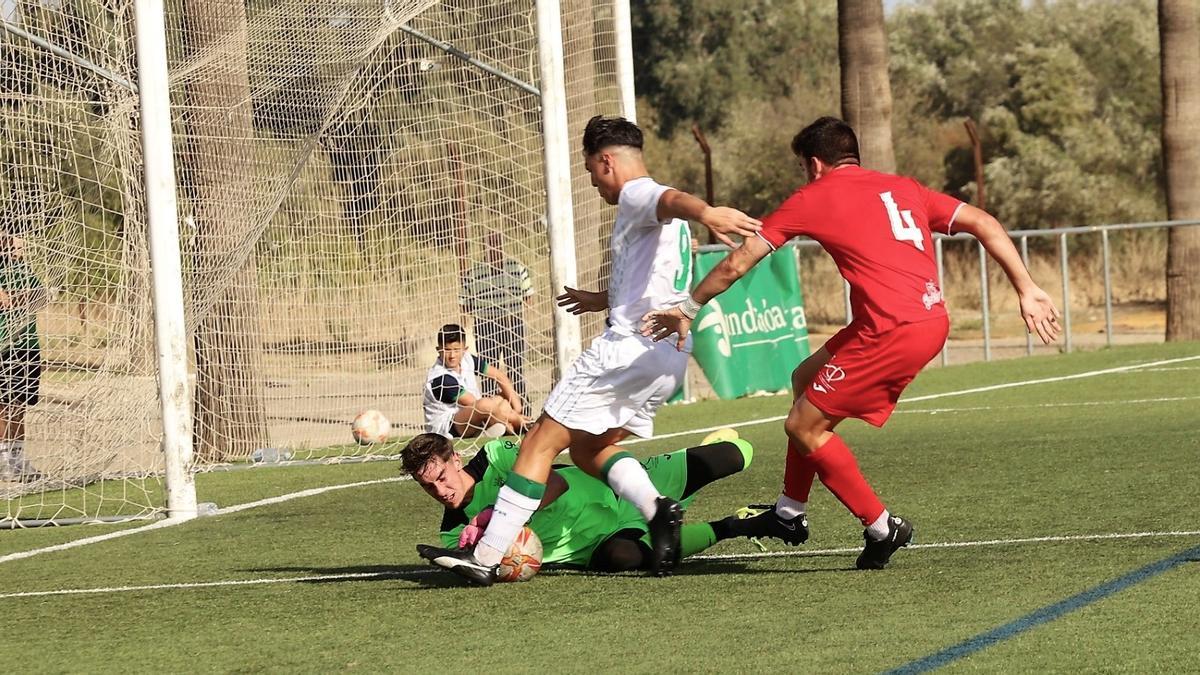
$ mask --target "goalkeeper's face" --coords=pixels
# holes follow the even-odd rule
[[[454,452],[448,461],[432,455],[422,468],[412,473],[414,480],[435,500],[449,508],[460,508],[467,501],[468,491],[461,458]]]

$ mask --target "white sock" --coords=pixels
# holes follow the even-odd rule
[[[890,516],[889,512],[885,509],[880,516],[867,527],[867,533],[874,541],[880,541],[886,538],[889,532],[888,520]]]
[[[505,484],[499,491],[491,520],[483,536],[477,544],[474,553],[476,560],[485,565],[497,565],[515,540],[517,536],[539,506],[540,500],[523,496]]]
[[[619,497],[635,505],[647,521],[653,517],[657,509],[656,501],[661,495],[652,482],[644,467],[633,456],[626,456],[616,461],[609,468],[606,477],[607,483]]]
[[[787,519],[791,519],[806,513],[808,503],[795,500],[785,495],[781,494],[776,502],[775,509],[776,513],[781,517]]]

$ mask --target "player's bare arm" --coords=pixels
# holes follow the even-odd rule
[[[954,219],[954,229],[969,233],[976,237],[992,257],[999,263],[1018,295],[1021,314],[1029,332],[1034,333],[1046,344],[1053,342],[1061,332],[1059,321],[1060,314],[1050,296],[1034,282],[1006,231],[994,217],[982,210],[969,205],[963,205]]]
[[[24,257],[25,241],[21,238],[9,235],[0,235],[0,254],[6,255],[14,259],[20,259]]]
[[[501,395],[509,404],[516,415],[520,415],[523,409],[521,400],[505,369],[497,364],[489,363],[487,369],[485,376],[494,380],[499,388]]]
[[[24,310],[27,314],[32,314],[39,311],[49,304],[49,295],[45,288],[32,288],[34,289],[15,290],[7,293],[8,301],[7,307],[18,308]]]
[[[678,335],[676,346],[682,350],[692,321],[702,306],[726,290],[772,251],[770,247],[761,237],[754,236],[745,240],[742,245],[734,249],[715,267],[705,277],[684,303],[669,309],[649,312],[642,317],[642,335],[659,341],[672,334]]]
[[[660,221],[676,218],[698,221],[708,227],[718,241],[733,248],[736,244],[728,235],[735,234],[744,237],[753,237],[762,227],[762,223],[738,210],[728,207],[715,207],[689,193],[672,189],[667,191],[659,198],[656,214]]]
[[[465,391],[456,399],[456,404],[462,408],[472,408],[478,400],[474,395]]]
[[[587,291],[568,287],[564,287],[564,293],[556,297],[557,306],[565,307],[568,312],[578,315],[590,312],[596,312],[608,309],[608,291]]]

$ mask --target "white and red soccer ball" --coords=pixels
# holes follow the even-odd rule
[[[352,434],[355,441],[362,445],[368,445],[386,442],[391,430],[391,423],[379,410],[369,409],[361,412],[354,419],[352,425]]]
[[[499,564],[499,581],[504,582],[526,581],[533,577],[540,569],[543,556],[543,547],[541,541],[531,528],[524,527]]]

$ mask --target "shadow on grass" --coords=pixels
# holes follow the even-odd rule
[[[262,574],[275,574],[296,573],[312,575],[323,578],[306,579],[297,583],[314,584],[327,584],[384,581],[409,581],[415,586],[408,590],[452,588],[470,586],[466,581],[449,572],[418,564],[387,564],[383,565],[360,565],[336,567],[302,566],[288,566],[253,568],[241,571]],[[755,560],[720,560],[716,561],[695,561],[684,564],[675,570],[672,576],[683,577],[723,575],[783,575],[858,572],[854,567],[803,567],[779,569],[762,568],[749,565]],[[617,579],[640,578],[655,579],[641,570],[618,573],[593,571],[577,567],[550,564],[542,568],[539,576],[556,577],[580,576]]]
[[[451,573],[435,569],[427,565],[413,564],[391,564],[387,565],[362,565],[338,567],[296,566],[254,568],[243,571],[259,573],[300,573],[316,575],[324,578],[308,579],[298,583],[315,584],[348,583],[400,580],[412,582],[422,587],[439,588],[460,586],[466,583]]]
[[[775,569],[748,566],[753,560],[719,560],[717,561],[698,561],[686,562],[676,569],[671,576],[683,577],[694,576],[725,575],[784,575],[818,573],[859,572],[854,566],[813,568],[814,567]],[[645,569],[626,572],[600,572],[574,567],[550,565],[543,568],[541,574],[551,576],[617,577],[621,578],[638,577],[652,578]]]

